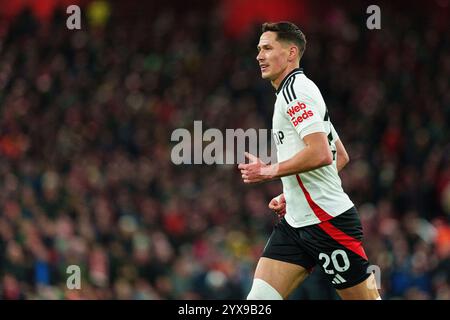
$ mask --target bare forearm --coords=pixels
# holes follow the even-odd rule
[[[348,162],[346,159],[343,159],[339,157],[337,159],[336,166],[339,173],[344,167],[345,167]]]
[[[337,155],[337,162],[336,164],[338,172],[342,170],[348,163],[350,160],[349,156],[341,140],[339,138],[336,142],[336,146],[337,152],[336,157]]]
[[[271,165],[267,165],[261,162],[258,158],[246,152],[246,157],[253,162],[248,164],[241,163],[238,167],[241,171],[242,176],[244,183],[255,183],[273,180],[282,177],[312,170],[332,163],[332,155],[327,140],[327,136],[322,132],[307,134],[304,138],[305,147],[291,158],[276,164]]]
[[[331,154],[319,152],[310,147],[306,147],[291,158],[285,161],[284,161],[274,165],[279,167],[275,171],[275,178],[278,178],[291,175],[300,173],[305,172],[316,169],[329,164],[332,162],[331,158]]]

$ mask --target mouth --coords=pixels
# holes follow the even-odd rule
[[[263,72],[267,70],[268,66],[267,64],[261,64],[260,67],[261,71]]]

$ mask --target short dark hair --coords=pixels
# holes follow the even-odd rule
[[[277,35],[277,40],[281,41],[292,42],[299,47],[299,54],[300,58],[301,58],[306,48],[306,42],[307,44],[306,38],[302,31],[293,23],[286,21],[279,22],[267,22],[262,25],[262,33],[269,31],[275,32]]]

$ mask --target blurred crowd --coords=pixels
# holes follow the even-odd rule
[[[178,128],[192,129],[194,120],[202,120],[205,128],[270,128],[275,94],[269,83],[261,80],[255,58],[260,25],[238,38],[228,38],[222,30],[220,9],[213,7],[203,11],[187,10],[182,13],[166,10],[151,13],[148,18],[122,20],[114,14],[104,25],[84,26],[79,32],[65,29],[65,12],[56,12],[50,25],[40,25],[28,11],[20,15],[2,32],[0,46],[0,299],[243,299],[249,291],[256,263],[277,218],[267,207],[269,200],[281,192],[281,181],[255,186],[244,186],[235,165],[174,165],[171,161],[171,133]],[[344,187],[359,210],[365,234],[364,246],[372,264],[378,266],[383,299],[450,299],[450,88],[450,48],[448,30],[439,10],[407,12],[383,9],[382,30],[369,31],[358,13],[350,8],[329,6],[321,11],[321,17],[302,28],[309,42],[300,66],[322,91],[334,124],[352,159],[341,175]],[[293,294],[292,299],[336,299],[336,294],[317,267],[310,278]],[[81,290],[67,289],[68,266],[77,264],[81,271]]]

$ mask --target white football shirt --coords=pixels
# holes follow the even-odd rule
[[[316,224],[330,219],[350,209],[354,204],[343,190],[336,166],[336,143],[338,136],[330,120],[325,102],[317,86],[311,80],[306,77],[301,68],[297,68],[287,75],[278,88],[273,117],[273,133],[277,149],[278,163],[289,159],[305,147],[303,138],[310,133],[323,132],[328,136],[329,145],[333,155],[333,163],[317,169],[294,175],[282,177],[283,190],[286,201],[286,212],[285,219],[292,227],[299,227]]]

